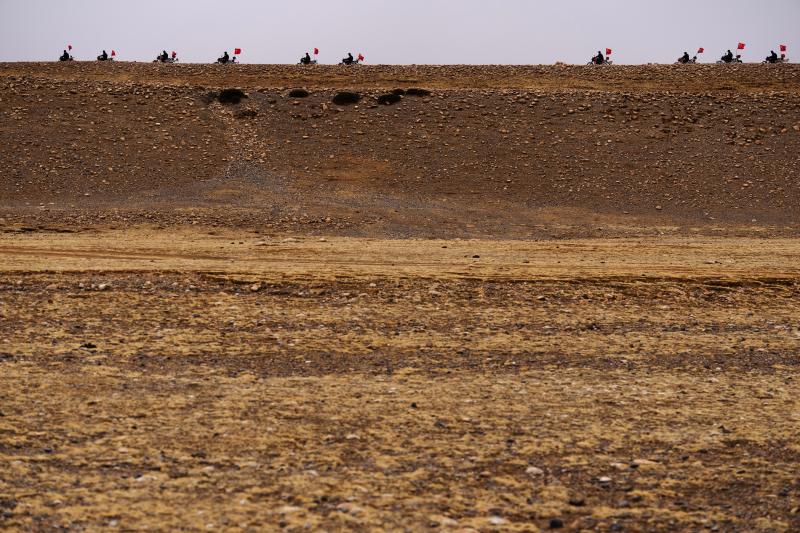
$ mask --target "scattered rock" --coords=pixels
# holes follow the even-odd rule
[[[437,522],[440,526],[447,527],[454,527],[458,526],[458,521],[448,517],[434,517],[433,520]]]
[[[307,90],[300,88],[296,89],[292,89],[287,95],[291,98],[306,98],[310,96],[309,90],[308,92]]]
[[[392,105],[401,101],[403,96],[392,93],[388,94],[380,95],[377,100],[379,105]]]
[[[527,475],[534,477],[538,477],[543,476],[545,472],[540,468],[533,466],[529,466],[525,471]]]
[[[234,115],[235,118],[240,119],[244,119],[253,118],[258,116],[258,110],[251,108],[246,108],[237,111]]]
[[[349,514],[354,516],[359,515],[363,513],[363,509],[355,504],[349,502],[345,502],[340,504],[336,507],[338,511]]]
[[[222,104],[227,105],[234,105],[239,104],[241,100],[249,97],[240,89],[224,89],[219,92],[217,97],[218,101]]]
[[[412,96],[423,97],[432,95],[430,90],[419,88],[410,88],[405,91],[407,96]]]
[[[215,92],[211,91],[213,92],[208,92],[204,94],[199,97],[200,100],[207,105],[211,104],[213,102],[219,98],[219,92]]]
[[[337,105],[348,105],[357,104],[361,100],[361,96],[359,93],[346,91],[342,91],[337,93],[333,98],[332,102]]]
[[[0,498],[0,509],[8,509],[12,510],[16,508],[19,502],[15,499],[9,498]]]

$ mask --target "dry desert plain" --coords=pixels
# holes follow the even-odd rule
[[[0,63],[0,529],[31,531],[159,530],[616,531],[800,531],[800,175],[800,67],[789,65],[586,67],[412,66],[330,67]],[[334,104],[340,91],[358,92],[358,104]],[[378,97],[398,94],[383,106]]]

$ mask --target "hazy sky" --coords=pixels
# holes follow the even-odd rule
[[[693,54],[701,45],[707,49],[701,60],[712,61],[740,41],[746,42],[745,61],[760,60],[780,44],[788,45],[791,59],[795,45],[800,47],[800,0],[672,0],[657,2],[641,0],[571,0],[549,1],[521,0],[287,0],[237,0],[232,2],[200,0],[69,0],[0,0],[0,61],[55,59],[69,43],[76,59],[93,59],[103,49],[117,51],[120,60],[151,61],[161,49],[176,50],[183,62],[210,62],[225,50],[242,47],[242,63],[296,63],[301,54],[318,46],[322,63],[335,63],[349,51],[365,54],[368,63],[505,63],[518,64],[585,63],[598,49],[612,48],[617,63],[672,62],[685,50]]]

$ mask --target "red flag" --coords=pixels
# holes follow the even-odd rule
[[[235,48],[234,50],[234,54],[236,55],[240,55],[242,52],[241,48]]]
[[[73,45],[68,45],[68,50],[69,50],[71,51],[73,47],[71,46]]]
[[[111,56],[114,57],[116,56],[116,54],[115,50],[112,50]]]
[[[178,52],[174,51],[173,50],[171,55],[174,60],[175,57],[176,59],[177,53]]]
[[[703,54],[704,53],[704,49],[705,48],[701,47],[699,48],[697,53],[699,54]]]
[[[319,54],[319,50],[318,48],[314,48],[314,55],[318,55]]]
[[[787,46],[785,45],[780,45],[780,51],[782,52],[786,52],[787,50]]]
[[[365,57],[361,54],[358,55],[358,60],[363,62],[365,59]]]
[[[613,50],[609,48],[606,48],[606,54],[607,56],[612,54]]]
[[[745,48],[745,43],[739,42],[737,48],[739,50],[744,50]]]

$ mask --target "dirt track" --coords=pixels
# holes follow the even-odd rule
[[[800,265],[798,164],[800,95],[796,67],[629,67],[598,70],[578,67],[379,67],[355,70],[249,66],[226,70],[205,66],[0,64],[0,451],[0,530],[254,530],[532,531],[556,528],[579,531],[800,531],[800,391],[797,374],[800,338]],[[373,100],[391,88],[416,86],[433,90],[386,108]],[[238,104],[223,105],[210,93],[234,85],[250,96]],[[341,88],[363,92],[359,107],[330,104]],[[301,85],[311,90],[309,98],[288,98],[287,89]]]

